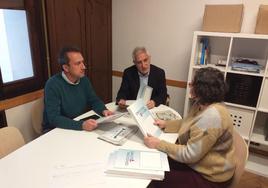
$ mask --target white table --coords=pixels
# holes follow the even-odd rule
[[[143,143],[143,137],[140,131],[134,135],[122,146],[116,146],[101,140],[97,139],[98,135],[110,127],[107,125],[100,125],[97,130],[91,132],[67,130],[57,128],[36,139],[0,160],[0,187],[5,188],[47,188],[51,187],[50,181],[51,177],[51,174],[57,165],[70,164],[100,163],[105,164],[110,153],[115,150],[120,148],[143,149],[141,150],[148,149]],[[103,173],[102,184],[90,185],[86,187],[111,187],[116,188],[121,187],[134,188],[145,187],[149,184],[150,180],[116,177],[109,176]],[[176,139],[176,134],[163,134],[164,137],[174,143]],[[115,107],[114,103],[110,103],[106,106],[111,110],[115,110]],[[91,111],[79,117],[80,118],[95,113]],[[88,181],[91,182],[95,179],[94,174],[90,177],[88,177]],[[165,106],[161,106],[157,109],[161,110],[170,108]],[[131,124],[134,122],[129,119],[129,123]],[[81,188],[78,184],[76,187]]]

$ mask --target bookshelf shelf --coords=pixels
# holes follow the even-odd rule
[[[246,170],[259,175],[263,176],[268,177],[268,159],[263,157],[264,156],[254,153],[250,153],[249,156],[246,166]]]
[[[256,133],[253,133],[251,137],[251,141],[261,144],[268,146],[268,141],[265,140],[265,135]]]
[[[242,105],[232,103],[226,102],[225,103],[226,105],[231,107],[235,107],[247,110],[255,111],[256,109],[257,108],[253,107]]]
[[[258,108],[258,111],[268,113],[268,109],[264,108]]]
[[[267,154],[268,148],[268,141],[265,140],[266,130],[264,129],[268,124],[268,97],[266,96],[268,92],[268,67],[267,63],[268,59],[268,35],[247,34],[235,33],[226,33],[210,32],[196,31],[193,38],[191,58],[190,63],[188,77],[188,82],[190,82],[194,76],[196,70],[208,66],[216,68],[223,72],[227,83],[228,83],[229,89],[225,99],[225,103],[230,111],[233,121],[235,127],[243,137],[244,139],[248,140],[249,147],[261,145],[258,149],[264,150]],[[250,152],[249,160],[247,165],[247,169],[258,174],[263,175],[268,177],[268,156],[260,155]],[[207,47],[209,52],[204,63],[200,66],[200,46],[203,46],[199,43],[205,38],[209,41]],[[234,64],[232,64],[244,60],[252,64],[257,63],[257,65],[247,71],[233,70]],[[189,95],[189,87],[187,87],[186,92],[184,111],[184,116],[187,114],[192,103],[188,97]],[[257,67],[258,67],[257,72],[251,72]],[[218,66],[215,64],[220,64],[224,66]]]
[[[256,76],[263,77],[264,75],[264,70],[260,70],[260,73],[253,73],[249,72],[241,71],[232,70],[231,66],[230,65],[227,69],[227,72],[232,73],[244,75]]]

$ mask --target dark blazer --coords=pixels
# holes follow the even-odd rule
[[[139,74],[138,76],[138,71],[135,65],[132,66],[124,70],[122,82],[116,98],[117,103],[120,99],[131,100],[136,100],[140,85]],[[152,97],[151,95],[151,100],[154,100],[157,107],[160,104],[165,104],[167,96],[166,79],[164,70],[156,66],[152,65],[150,65],[150,72],[148,80],[148,85],[153,88]]]

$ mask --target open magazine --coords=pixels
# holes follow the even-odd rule
[[[158,126],[154,125],[154,120],[153,116],[147,107],[142,99],[140,99],[138,100],[127,108],[127,109],[132,116],[135,120],[143,135],[146,136],[149,134],[153,136],[158,137],[161,135],[162,131]]]
[[[117,125],[117,126],[105,132],[98,137],[100,139],[116,145],[123,145],[127,140],[130,137],[137,132],[138,128],[138,127],[134,125],[130,126]]]

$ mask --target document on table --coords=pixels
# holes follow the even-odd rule
[[[116,153],[116,157],[114,163],[114,167],[119,168],[135,169],[146,170],[156,170],[169,171],[169,166],[167,158],[167,154],[157,151],[144,151],[134,150],[120,149],[115,152]]]
[[[98,187],[102,187],[106,185],[104,172],[105,164],[103,163],[88,163],[86,164],[74,164],[70,165],[66,164],[54,166],[54,167],[51,172],[49,184],[49,188],[58,188],[62,187],[67,188],[77,188]]]

